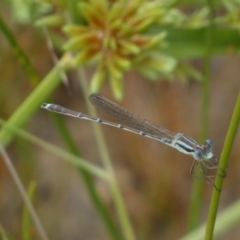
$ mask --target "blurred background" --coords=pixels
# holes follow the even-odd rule
[[[193,159],[159,142],[111,127],[103,126],[103,130],[120,190],[122,194],[131,223],[138,239],[178,239],[186,233],[192,186],[195,180],[189,173]],[[26,189],[32,181],[36,182],[36,188],[33,201],[35,207],[50,239],[110,239],[108,234],[87,193],[86,188],[76,167],[47,151],[16,136],[8,145],[6,149]],[[191,78],[184,82],[174,79],[170,81],[160,77],[158,81],[149,81],[134,71],[129,71],[124,77],[124,95],[123,100],[119,102],[114,98],[109,84],[105,84],[99,92],[111,100],[145,118],[174,132],[181,132],[199,141],[202,98],[202,88],[201,83]],[[208,138],[214,141],[214,155],[219,159],[237,97],[239,93],[240,81],[240,58],[230,51],[226,54],[215,56],[211,59],[209,122]],[[0,117],[6,120],[10,117],[35,88],[37,84],[30,82],[5,38],[0,35],[0,73]],[[46,38],[44,34],[30,25],[19,24],[12,20],[10,8],[4,1],[1,5],[1,16],[17,38],[18,43],[29,57],[38,74],[43,78],[53,67],[52,58],[46,43]],[[20,239],[22,213],[24,204],[5,164],[1,158],[0,167],[0,224],[16,239]],[[98,166],[102,165],[91,122],[68,117],[63,117],[84,159]],[[240,179],[239,171],[240,167],[240,134],[238,130],[230,157],[219,208],[219,212],[239,199],[240,195],[239,185]],[[83,113],[88,113],[78,75],[71,71],[68,75],[69,86],[62,84],[57,87],[51,96],[51,100],[55,103]],[[49,113],[40,107],[23,127],[27,131],[61,148],[67,149],[59,134]],[[99,193],[110,211],[118,226],[117,217],[110,190],[106,182],[98,178],[93,178]],[[200,223],[206,221],[213,186],[204,184]],[[217,239],[237,239],[240,233],[238,226]],[[191,64],[200,71],[203,67],[200,59],[191,59]],[[99,110],[97,116],[112,121],[117,121]],[[86,69],[86,77],[90,80],[94,69]]]

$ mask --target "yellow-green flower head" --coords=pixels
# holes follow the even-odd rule
[[[159,1],[131,0],[120,0],[116,1],[104,0],[87,0],[81,2],[79,5],[80,14],[84,17],[86,24],[78,25],[77,24],[65,25],[64,30],[70,37],[69,41],[65,44],[64,48],[68,51],[74,51],[76,54],[72,62],[75,67],[85,64],[93,64],[97,65],[96,71],[93,76],[91,83],[91,90],[94,92],[98,91],[106,79],[109,79],[113,91],[116,98],[121,99],[123,90],[123,77],[125,72],[136,66],[141,66],[141,62],[145,62],[147,58],[149,63],[159,58],[159,55],[153,54],[153,50],[162,47],[166,33],[163,32],[151,35],[144,34],[144,31],[151,25],[156,22],[163,11]],[[153,66],[149,65],[145,72],[151,68],[159,72],[156,68],[156,62]],[[170,63],[175,65],[175,62]]]

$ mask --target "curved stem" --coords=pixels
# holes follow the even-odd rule
[[[233,143],[237,130],[239,124],[240,116],[240,92],[235,106],[230,124],[224,144],[222,152],[220,159],[218,172],[217,172],[217,176],[215,182],[215,186],[219,189],[222,189],[222,186],[224,178],[223,178],[219,176],[218,175],[222,174],[222,171],[226,171],[225,170],[227,166],[228,160]],[[204,240],[211,240],[213,237],[213,235],[215,223],[220,197],[220,192],[216,190],[214,190],[211,202],[210,207],[207,223],[205,236]]]

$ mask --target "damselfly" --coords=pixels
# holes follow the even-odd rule
[[[89,96],[90,102],[97,107],[98,107],[114,117],[119,120],[126,124],[126,125],[119,124],[104,120],[100,118],[96,118],[79,112],[76,112],[58,105],[54,104],[44,103],[41,107],[50,111],[78,118],[97,122],[114,127],[138,134],[146,137],[154,139],[170,146],[185,154],[192,155],[194,159],[193,163],[190,170],[191,175],[193,175],[193,171],[195,166],[197,166],[203,174],[206,182],[214,186],[213,180],[211,178],[216,176],[214,175],[209,175],[205,169],[218,169],[218,160],[214,157],[212,152],[213,144],[211,140],[206,140],[203,145],[198,144],[195,140],[181,133],[174,133],[165,128],[161,126],[156,126],[148,121],[140,117],[126,109],[107,99],[99,94],[93,94]]]

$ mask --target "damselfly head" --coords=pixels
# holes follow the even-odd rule
[[[214,158],[215,159],[215,157],[213,155],[212,150],[213,146],[213,142],[210,140],[206,140],[204,144],[196,149],[193,154],[193,157],[197,160],[209,160]]]

